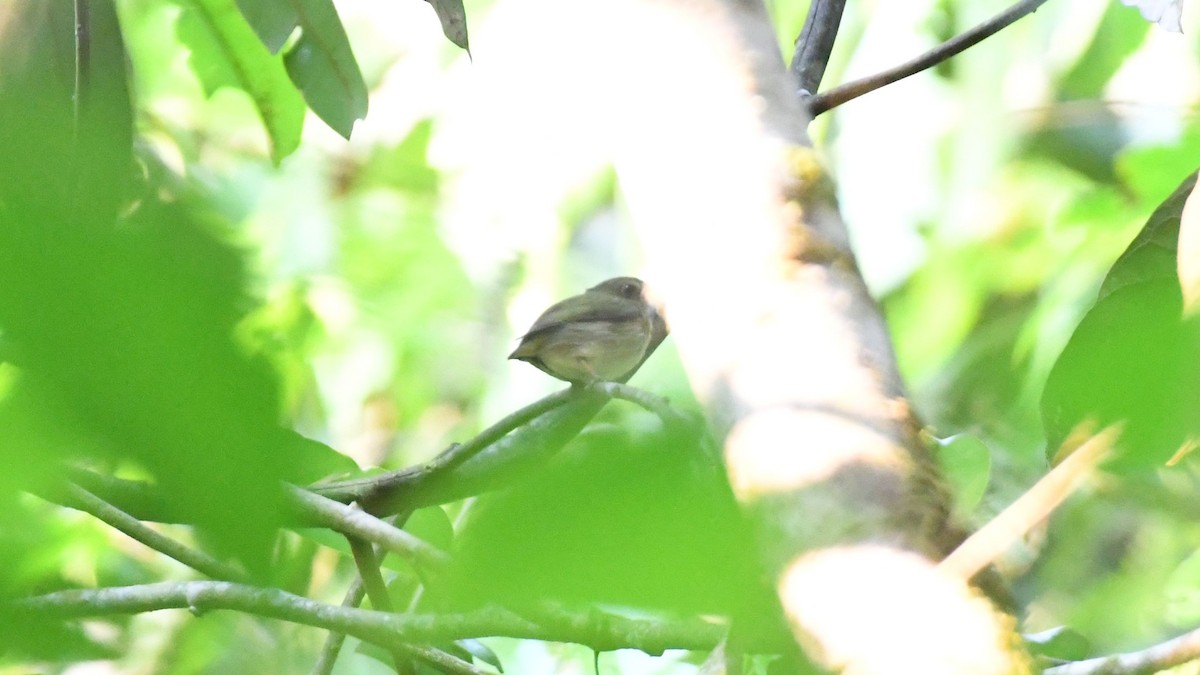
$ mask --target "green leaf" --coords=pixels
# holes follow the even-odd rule
[[[462,0],[427,0],[435,10],[441,24],[445,37],[457,46],[470,53],[465,12]]]
[[[970,514],[979,503],[985,492],[990,479],[991,457],[988,447],[976,437],[965,434],[959,434],[940,441],[941,446],[936,456],[944,475],[953,489],[956,510],[962,515]]]
[[[1200,552],[1196,552],[1185,559],[1170,575],[1164,590],[1167,604],[1166,610],[1169,620],[1179,625],[1193,624],[1200,619]]]
[[[1180,177],[1196,170],[1197,159],[1200,155],[1200,125],[1193,123],[1187,126],[1178,138],[1167,144],[1131,147],[1119,156],[1116,169],[1123,185],[1139,200],[1148,203],[1159,203],[1166,198],[1177,188]]]
[[[304,116],[304,103],[294,85],[289,81],[281,57],[273,56],[259,40],[232,0],[192,0],[189,11],[182,13],[177,29],[180,39],[192,50],[189,61],[209,96],[222,86],[231,86],[244,90],[253,100],[270,138],[272,159],[277,163],[294,151],[299,145]]]
[[[409,517],[404,526],[404,530],[432,545],[445,550],[449,550],[453,536],[453,525],[444,510],[439,506],[415,510]]]
[[[1183,208],[1196,180],[1194,169],[1184,181],[1151,215],[1142,229],[1113,265],[1101,286],[1098,303],[1123,288],[1140,282],[1176,279],[1176,266],[1177,246]]]
[[[1200,415],[1195,402],[1200,399],[1200,318],[1182,318],[1182,295],[1175,263],[1182,208],[1196,177],[1190,176],[1152,213],[1143,229],[1113,265],[1103,283],[1097,301],[1080,322],[1049,375],[1041,403],[1049,452],[1055,452],[1061,442],[1079,423],[1090,419],[1096,430],[1113,422],[1126,423],[1112,467],[1124,470],[1140,470],[1167,462],[1200,434]]]
[[[365,117],[368,104],[367,88],[343,27],[330,0],[295,0],[302,32],[300,38],[285,56],[286,69],[292,80],[301,91],[310,108],[332,128],[344,137],[349,138],[355,121]]]
[[[455,641],[456,645],[468,653],[473,658],[492,666],[502,673],[503,671],[502,664],[498,655],[484,643],[477,639],[465,639]]]
[[[1183,295],[1185,311],[1190,315],[1195,315],[1200,307],[1200,189],[1194,185],[1182,210],[1178,243],[1177,271]]]
[[[126,75],[127,53],[113,0],[96,1],[86,5],[87,44],[75,41],[76,19],[70,3],[47,3],[25,0],[0,4],[0,136],[0,204],[15,208],[21,204],[47,208],[39,216],[44,219],[111,218],[125,206],[132,166],[133,109]]]
[[[266,48],[273,54],[277,54],[299,24],[299,17],[295,6],[287,0],[236,0],[243,16],[253,29]]]

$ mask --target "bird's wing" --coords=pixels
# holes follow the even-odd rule
[[[526,334],[521,337],[522,341],[554,330],[567,323],[576,322],[607,321],[619,321],[635,319],[644,315],[645,306],[625,298],[616,297],[605,294],[588,294],[588,302],[585,307],[580,307],[579,303],[571,301],[577,300],[578,296],[554,304],[540,316]]]

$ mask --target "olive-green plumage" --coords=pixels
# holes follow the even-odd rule
[[[595,381],[622,381],[630,376],[667,334],[666,326],[660,314],[645,298],[643,281],[633,277],[617,277],[603,282],[578,295],[556,303],[544,312],[522,338],[518,347],[508,358],[526,361],[554,377],[573,383],[585,383]]]

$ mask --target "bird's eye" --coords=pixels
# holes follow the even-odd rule
[[[627,283],[622,286],[621,292],[624,297],[632,299],[639,295],[639,290],[636,284],[631,283]]]

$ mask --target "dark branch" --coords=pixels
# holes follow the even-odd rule
[[[912,60],[880,73],[841,85],[829,91],[811,97],[807,103],[810,115],[814,117],[855,98],[934,66],[946,60],[996,33],[1023,17],[1035,11],[1048,0],[1022,0],[999,14]]]
[[[812,0],[803,28],[796,42],[791,69],[797,80],[800,91],[815,94],[818,90],[828,64],[829,58],[837,36],[846,0]]]
[[[576,390],[569,388],[548,396],[505,417],[465,443],[452,445],[428,463],[379,476],[311,486],[313,491],[340,502],[357,501],[364,504],[387,505],[386,512],[393,513],[404,509],[397,507],[400,500],[413,507],[430,505],[437,502],[413,503],[412,494],[433,483],[491,447],[500,443],[511,432],[572,401],[576,396]],[[378,506],[371,511],[382,514],[384,507]]]

